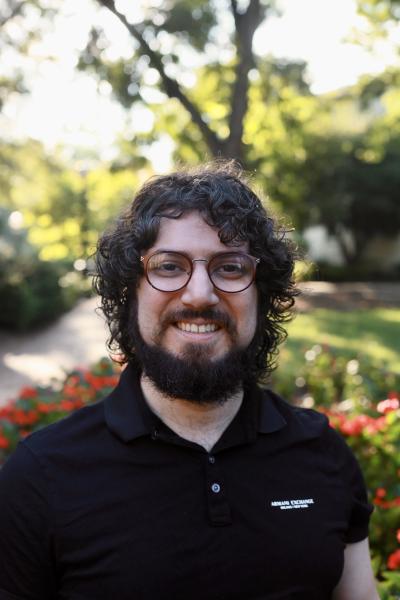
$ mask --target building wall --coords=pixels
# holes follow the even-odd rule
[[[307,253],[312,261],[319,262],[325,262],[329,264],[339,266],[344,264],[344,258],[341,249],[334,236],[328,234],[326,228],[322,225],[308,227],[303,233],[303,237],[307,245]],[[367,247],[364,257],[366,261],[370,261],[376,264],[385,270],[389,270],[394,267],[400,265],[400,234],[394,239],[380,237],[374,238]]]

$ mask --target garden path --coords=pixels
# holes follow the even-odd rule
[[[13,397],[22,386],[38,384],[47,385],[53,379],[60,379],[65,372],[77,366],[86,366],[95,362],[103,356],[107,355],[105,344],[107,333],[105,323],[101,316],[95,313],[98,302],[98,298],[92,298],[78,303],[72,310],[44,329],[24,334],[11,334],[0,330],[0,406]]]
[[[88,366],[106,354],[105,344],[107,333],[104,321],[95,311],[98,299],[82,300],[75,308],[52,324],[43,329],[26,334],[11,334],[0,331],[0,405],[13,398],[23,385],[48,384],[53,378],[58,379],[67,371],[77,366]],[[335,284],[323,282],[308,282],[302,285],[303,295],[297,300],[298,311],[307,311],[316,308],[335,308],[341,310],[354,310],[379,306],[400,307],[400,283],[384,284],[369,284],[365,283],[347,284]]]

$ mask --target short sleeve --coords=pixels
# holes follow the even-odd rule
[[[373,511],[373,507],[368,501],[367,491],[361,469],[352,451],[341,436],[331,429],[331,434],[333,437],[333,446],[336,460],[339,462],[339,466],[342,477],[347,490],[350,503],[350,513],[348,527],[345,537],[345,542],[349,544],[358,542],[368,537],[369,523],[370,517]]]
[[[0,600],[42,600],[55,597],[55,579],[52,567],[51,552],[52,537],[50,522],[50,511],[46,481],[43,471],[36,458],[21,442],[17,449],[0,471]]]

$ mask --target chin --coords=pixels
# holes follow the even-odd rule
[[[164,352],[179,359],[189,362],[206,364],[207,363],[213,363],[220,360],[224,360],[230,353],[230,352],[236,350],[231,348],[220,349],[215,349],[214,345],[210,344],[206,345],[203,343],[187,343],[178,350],[173,348],[163,347]]]
[[[249,371],[245,358],[245,352],[233,351],[210,357],[210,349],[201,344],[187,344],[178,355],[173,352],[171,347],[165,350],[163,346],[144,343],[137,347],[138,359],[144,373],[160,391],[170,398],[180,398],[200,404],[208,404],[223,403],[242,388]]]

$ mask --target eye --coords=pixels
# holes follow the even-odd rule
[[[156,254],[150,258],[147,267],[148,275],[160,277],[178,277],[189,272],[190,272],[190,264],[184,256],[175,255],[166,253]]]
[[[243,271],[242,266],[242,265],[235,263],[226,263],[219,266],[218,271],[221,275],[226,276],[232,276],[241,275]]]
[[[245,257],[238,255],[229,255],[225,256],[215,257],[210,266],[212,276],[223,279],[238,279],[246,276],[249,271],[249,266]]]
[[[157,270],[161,273],[163,273],[167,275],[171,275],[183,272],[184,270],[181,265],[180,265],[175,262],[168,261],[170,262],[163,262],[158,265],[156,269]]]

